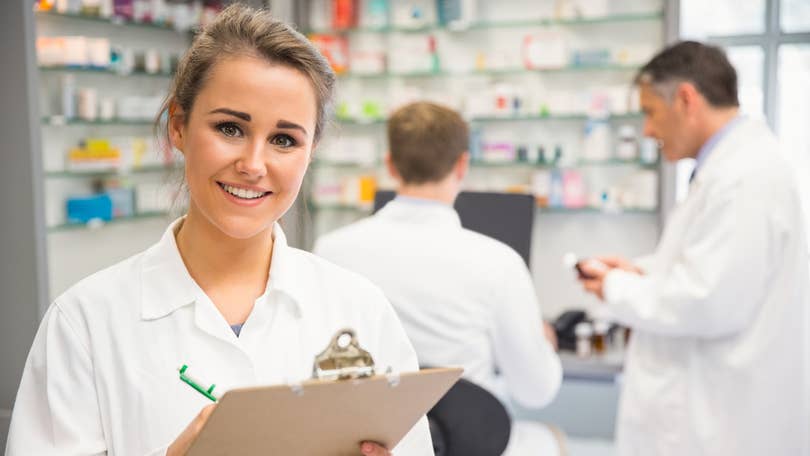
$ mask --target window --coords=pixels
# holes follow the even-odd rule
[[[744,1],[734,0],[681,0],[681,29],[680,34],[682,39],[693,39],[702,41],[711,36],[724,36],[758,34],[765,32],[765,22],[766,0],[748,0]]]
[[[794,166],[799,187],[804,197],[805,225],[810,228],[810,149],[810,95],[810,44],[787,44],[780,47],[778,57],[779,90],[778,131],[783,151]]]
[[[720,0],[708,2],[704,0],[681,0],[680,5],[680,35],[682,39],[694,39],[719,45],[726,49],[730,60],[738,71],[741,111],[750,116],[764,116],[779,137],[783,152],[794,167],[804,202],[806,226],[810,235],[810,132],[810,86],[807,82],[810,78],[810,0]],[[677,167],[676,194],[679,200],[685,195],[693,165],[686,161]]]

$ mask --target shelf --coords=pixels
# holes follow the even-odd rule
[[[508,122],[533,121],[576,121],[599,120],[611,121],[632,120],[639,120],[643,119],[643,113],[614,114],[605,118],[593,117],[583,113],[578,114],[543,114],[529,115],[505,116],[492,116],[476,117],[469,119],[469,123],[485,123]],[[342,125],[384,125],[388,119],[361,120],[344,118],[342,119],[335,119],[335,122]]]
[[[650,215],[656,215],[659,211],[656,209],[639,209],[623,208],[607,209],[586,207],[582,208],[549,207],[538,207],[535,212],[542,214],[586,214],[609,215],[643,214]]]
[[[335,123],[343,125],[384,125],[388,120],[384,118],[374,119],[362,119],[340,118],[334,118]]]
[[[621,208],[608,210],[600,208],[588,208],[542,207],[536,207],[536,214],[593,214],[612,215],[639,214],[654,215],[658,213],[658,209],[625,209]],[[309,202],[308,208],[315,212],[327,211],[336,212],[345,212],[367,214],[372,211],[372,207],[362,207],[354,205],[342,204],[318,204]]]
[[[582,358],[571,352],[562,350],[558,353],[563,367],[564,380],[571,380],[601,382],[614,383],[622,372],[625,356],[624,350],[613,349],[601,355],[595,354],[587,358]]]
[[[636,71],[640,68],[640,64],[623,64],[611,63],[613,64],[591,65],[572,65],[556,68],[534,69],[528,69],[523,67],[500,69],[466,71],[462,72],[450,71],[423,71],[399,73],[394,73],[388,72],[372,74],[354,73],[349,72],[336,75],[340,78],[368,79],[411,78],[442,77],[490,76],[502,76],[507,75],[553,73],[568,73],[602,71]]]
[[[144,174],[165,173],[177,170],[182,169],[182,165],[175,165],[171,166],[161,165],[150,165],[127,170],[123,169],[113,169],[101,171],[51,171],[45,172],[45,178],[89,179],[97,179],[117,177],[124,177],[132,175]]]
[[[339,212],[362,213],[367,214],[371,212],[373,208],[370,205],[369,207],[335,203],[333,204],[320,204],[311,202],[307,204],[309,209],[315,212],[323,212],[327,211],[334,212]]]
[[[506,116],[497,116],[477,117],[470,119],[470,122],[475,123],[514,122],[519,121],[576,121],[599,120],[611,121],[632,120],[638,120],[643,119],[643,113],[614,114],[604,118],[590,116],[581,112],[580,114],[552,114],[530,115]]]
[[[646,168],[655,168],[659,166],[659,162],[645,162],[638,160],[631,160],[612,159],[603,161],[587,161],[585,160],[570,164],[544,163],[512,162],[470,162],[471,168],[514,168],[537,169],[565,169],[595,167],[613,167],[632,166]],[[365,164],[367,163],[342,162],[316,161],[312,163],[313,168],[362,169],[374,169],[379,167],[380,163]]]
[[[134,71],[131,73],[125,74],[119,73],[111,68],[103,67],[81,66],[39,66],[40,71],[54,73],[60,72],[75,73],[110,75],[121,77],[125,77],[142,76],[162,78],[169,78],[173,77],[173,73],[167,73],[163,72],[157,73],[148,73],[144,71]]]
[[[523,20],[515,21],[480,22],[464,25],[445,26],[437,24],[433,24],[417,27],[390,26],[384,27],[360,27],[344,29],[320,29],[307,32],[317,34],[354,33],[364,32],[369,33],[426,33],[436,31],[462,32],[487,29],[504,28],[544,27],[557,26],[583,26],[599,24],[615,24],[631,22],[639,22],[659,20],[663,18],[663,12],[653,12],[651,13],[628,13],[586,18],[540,19]]]
[[[52,126],[150,126],[154,125],[154,119],[122,119],[100,120],[87,120],[75,118],[73,119],[66,119],[60,116],[53,116],[49,117],[46,117],[41,120],[41,125]]]
[[[548,163],[509,162],[471,162],[471,167],[476,168],[516,168],[539,169],[564,169],[594,167],[608,167],[631,166],[653,168],[658,166],[658,162],[643,162],[639,160],[629,160],[611,159],[603,161],[588,161],[584,160],[570,164]]]
[[[108,18],[78,13],[61,13],[54,11],[36,11],[36,15],[39,17],[58,18],[62,19],[77,20],[119,26],[137,28],[144,28],[152,30],[162,30],[180,33],[187,33],[179,30],[168,24],[159,24],[133,21],[114,16]]]
[[[53,226],[47,228],[48,233],[52,233],[70,231],[89,229],[95,229],[110,225],[116,225],[136,221],[168,217],[169,213],[167,212],[146,212],[127,217],[121,217],[115,218],[109,221],[100,221],[97,225],[94,223],[69,223]]]
[[[375,169],[380,166],[380,162],[368,163],[349,162],[317,160],[312,163],[312,168],[332,168],[355,169]]]

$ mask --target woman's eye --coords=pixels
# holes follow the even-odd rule
[[[288,135],[278,135],[271,139],[271,143],[275,145],[287,148],[288,147],[292,147],[297,143],[294,139]]]
[[[243,136],[240,127],[235,124],[231,123],[222,123],[217,126],[220,132],[227,137],[239,137]]]

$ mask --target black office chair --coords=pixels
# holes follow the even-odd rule
[[[503,404],[488,391],[469,381],[461,379],[446,394],[427,414],[434,450],[436,456],[500,456],[505,450],[509,440],[511,425],[511,420]]]

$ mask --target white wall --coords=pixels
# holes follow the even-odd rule
[[[562,256],[569,251],[581,256],[604,255],[623,255],[631,258],[652,252],[657,244],[659,230],[657,214],[627,214],[617,215],[589,214],[539,214],[535,220],[532,249],[531,268],[544,318],[552,319],[565,310],[573,308],[587,309],[599,304],[596,299],[584,293],[575,278],[574,273],[562,265]]]

